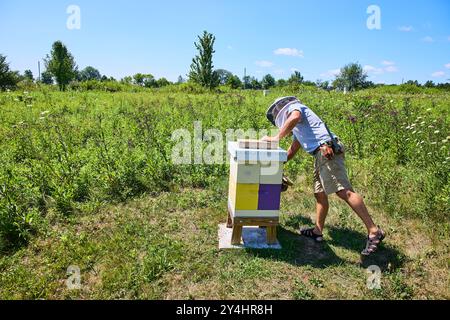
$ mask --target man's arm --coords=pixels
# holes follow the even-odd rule
[[[297,110],[294,110],[286,121],[283,127],[282,127],[277,135],[273,137],[265,137],[261,140],[268,141],[278,141],[289,135],[295,127],[301,120],[301,112]]]
[[[288,161],[289,161],[296,155],[298,151],[301,147],[300,142],[296,139],[294,139],[294,140],[290,147],[288,151]]]

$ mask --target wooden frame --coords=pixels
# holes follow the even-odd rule
[[[279,224],[279,217],[257,218],[233,217],[233,216],[229,208],[228,212],[227,227],[233,229],[232,234],[231,245],[240,245],[242,240],[242,230],[244,226],[253,226],[266,227],[267,244],[271,245],[277,243],[277,227]]]

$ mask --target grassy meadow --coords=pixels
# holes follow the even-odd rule
[[[79,89],[61,93],[45,86],[38,89],[0,93],[0,299],[362,299],[450,299],[450,184],[449,180],[450,168],[450,92],[404,86],[372,89],[346,94],[302,86],[278,88],[265,97],[261,91],[223,89],[210,92],[187,84],[156,89],[143,89],[136,92]],[[266,108],[276,98],[283,95],[295,95],[322,117],[346,145],[349,175],[355,189],[363,195],[375,219],[387,232],[386,242],[374,256],[363,260],[359,257],[366,238],[364,226],[347,205],[333,196],[323,245],[298,236],[298,228],[313,223],[315,204],[312,192],[312,157],[303,152],[287,165],[286,172],[296,185],[283,195],[281,222],[278,232],[283,249],[279,251],[244,250],[218,251],[217,225],[226,221],[228,170],[227,164],[176,165],[172,163],[172,131],[183,128],[194,131],[194,121],[201,121],[203,129],[216,128],[225,134],[227,129],[273,129],[265,117]],[[368,265],[378,265],[382,270],[381,289],[369,290],[366,286]],[[67,268],[72,265],[79,266],[81,273],[81,289],[70,290],[66,286]],[[287,148],[290,141],[283,141],[283,147]]]

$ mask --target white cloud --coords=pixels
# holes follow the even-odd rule
[[[321,77],[326,78],[332,78],[336,76],[340,73],[340,69],[331,69],[333,70],[328,70],[327,72],[320,74]]]
[[[432,73],[432,75],[430,76],[435,77],[443,77],[445,76],[445,72],[441,71],[439,71]]]
[[[430,43],[434,42],[434,40],[431,36],[427,36],[422,39],[423,42]]]
[[[291,56],[295,57],[299,57],[303,58],[304,56],[304,54],[302,50],[300,50],[293,48],[279,48],[275,50],[274,49],[274,54],[277,55]]]
[[[399,31],[406,32],[410,32],[414,30],[415,29],[411,26],[401,26],[400,28],[399,26]]]
[[[260,60],[255,62],[255,64],[258,66],[266,68],[271,67],[275,64],[274,63],[270,61],[262,60]]]
[[[445,68],[450,69],[450,63],[446,64],[445,63]]]
[[[395,62],[387,60],[383,60],[381,64],[387,66],[391,66],[395,65]]]
[[[398,68],[395,64],[395,62],[387,60],[385,60],[381,62],[382,67],[377,67],[370,65],[364,65],[363,70],[367,73],[371,75],[378,75],[386,73],[391,73],[398,72]]]
[[[363,68],[363,69],[365,72],[377,75],[378,74],[383,74],[384,72],[385,71],[381,68],[379,68],[369,65],[365,65]]]
[[[394,65],[389,65],[391,66],[387,66],[384,70],[389,73],[397,72],[398,70],[398,68]]]

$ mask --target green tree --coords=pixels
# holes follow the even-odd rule
[[[433,81],[429,80],[423,85],[428,88],[432,88],[435,87],[435,83]]]
[[[330,89],[330,85],[329,81],[316,80],[318,81],[316,81],[316,85],[319,89],[320,88],[324,90],[328,90]]]
[[[158,79],[156,82],[156,86],[160,88],[166,86],[167,86],[171,84],[172,83],[167,80],[167,79],[163,77],[163,78]]]
[[[262,89],[262,85],[261,84],[256,78],[252,77],[250,83],[250,87],[255,90]]]
[[[287,81],[290,84],[301,84],[304,80],[304,78],[299,71],[294,71],[294,72]]]
[[[277,80],[276,86],[281,87],[285,86],[287,83],[288,82],[284,79],[281,79]]]
[[[134,85],[135,84],[141,86],[145,85],[144,84],[145,75],[141,73],[138,73],[133,76]]]
[[[249,75],[243,77],[243,82],[242,80],[244,88],[245,89],[251,89],[251,83],[252,79]]]
[[[125,76],[127,77],[122,78],[120,82],[124,84],[132,84],[133,82],[133,77],[129,76]]]
[[[88,66],[78,73],[80,74],[79,75],[80,81],[99,80],[102,78],[102,77],[99,71],[95,68],[91,66]]]
[[[261,84],[264,89],[268,89],[275,86],[276,82],[273,76],[269,74],[268,74],[263,77]]]
[[[53,83],[53,78],[52,74],[48,71],[46,71],[41,74],[41,82],[44,84],[52,85]]]
[[[185,82],[185,80],[181,75],[178,77],[177,84],[181,84]]]
[[[348,89],[346,90],[352,91],[360,89],[365,88],[367,83],[366,82],[368,75],[363,69],[361,65],[357,63],[350,63],[343,67],[340,71],[333,83],[333,86],[341,90]]]
[[[198,36],[199,43],[193,43],[198,51],[198,55],[193,58],[189,74],[189,80],[208,88],[214,88],[218,86],[219,82],[219,78],[218,74],[214,70],[213,61],[214,47],[215,37],[211,34],[204,30],[203,36]]]
[[[46,56],[45,63],[47,71],[51,73],[56,80],[59,87],[60,91],[65,91],[67,85],[76,77],[77,69],[76,64],[72,55],[68,50],[66,46],[60,41],[56,41],[53,45],[50,55]]]
[[[9,65],[9,64],[6,60],[6,56],[4,56],[0,54],[0,89],[3,90],[7,89],[14,88],[19,81],[20,79],[18,72],[11,71]]]
[[[236,75],[231,75],[227,80],[226,85],[230,86],[233,89],[237,89],[241,87],[242,87],[242,82],[238,76]]]
[[[224,85],[227,84],[228,80],[229,79],[234,75],[229,71],[223,69],[219,69],[215,71],[218,77],[219,83],[220,85]]]
[[[34,81],[34,77],[32,71],[30,70],[25,70],[24,73],[24,78],[29,80],[30,81]]]

